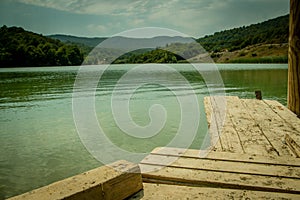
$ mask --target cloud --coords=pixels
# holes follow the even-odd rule
[[[16,0],[19,2],[27,4],[55,9],[79,14],[100,15],[128,15],[131,13],[141,12],[145,11],[144,5],[146,5],[148,1],[144,1],[140,0],[141,1],[125,0],[121,1],[115,0],[106,1],[104,0],[100,1],[96,0]]]
[[[222,30],[241,26],[259,22],[288,13],[289,0],[204,0],[170,0],[166,1],[156,0],[5,0],[8,1],[20,2],[23,4],[30,6],[32,5],[41,7],[45,9],[60,11],[74,17],[83,23],[80,27],[86,27],[88,31],[93,31],[93,34],[100,31],[113,34],[129,29],[153,26],[174,29],[192,36],[196,37]],[[74,23],[70,16],[70,22]]]
[[[108,27],[103,25],[95,24],[89,24],[87,25],[87,29],[89,32],[93,32],[93,33],[95,32],[104,33],[108,31]]]

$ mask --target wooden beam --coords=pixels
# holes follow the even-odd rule
[[[288,108],[292,111],[299,117],[300,115],[300,60],[300,39],[299,41],[300,33],[300,22],[299,18],[300,14],[300,4],[299,0],[290,0],[290,16],[289,39],[289,51],[288,56],[289,60],[288,75]]]
[[[66,200],[103,199],[107,200],[110,199],[116,200],[117,199],[124,199],[130,196],[139,191],[143,188],[142,181],[142,177],[138,165],[122,160],[106,166],[103,166],[75,176],[56,182],[51,184],[9,199],[10,200],[52,200],[54,199],[59,200]]]

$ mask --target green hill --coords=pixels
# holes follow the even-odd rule
[[[203,49],[198,47],[196,42],[187,44],[179,43],[175,43],[169,44],[164,47],[138,55],[130,56],[126,58],[122,57],[122,63],[139,63],[158,62],[173,63],[184,62],[183,58],[190,62],[207,62],[208,54],[216,62],[248,63],[287,63],[287,57],[289,26],[289,15],[284,16],[279,17],[264,22],[223,31],[217,32],[213,34],[196,40],[207,52],[203,52]],[[120,59],[114,62],[119,63]]]
[[[89,47],[94,47],[98,45],[98,44],[107,39],[106,37],[93,37],[95,38],[81,37],[73,36],[69,35],[55,34],[56,35],[52,35],[46,36],[53,39],[57,39],[65,43],[69,43],[82,44]]]
[[[245,26],[228,30],[217,32],[212,35],[206,36],[202,38],[196,39],[207,51],[212,52],[210,51],[218,52],[224,50],[232,51],[242,49],[250,45],[261,44],[279,44],[288,42],[289,28],[289,14],[284,16],[279,17],[260,23],[254,24],[249,26]]]
[[[26,31],[22,28],[16,27],[10,27],[2,26],[0,29],[0,67],[18,67],[51,66],[57,66],[80,65],[83,60],[83,55],[80,51],[78,47],[75,45],[66,44],[58,40],[52,39],[32,32]]]

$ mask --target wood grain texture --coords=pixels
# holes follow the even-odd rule
[[[290,148],[297,158],[300,158],[300,145],[296,142],[294,138],[288,134],[286,134],[285,139],[285,140],[287,144]]]
[[[67,200],[84,200],[95,199],[99,200],[104,199],[106,200],[111,199],[123,199],[129,197],[143,188],[141,174],[138,165],[125,161],[118,161],[110,165],[103,166],[75,176],[62,180],[15,197],[10,198],[10,200],[51,200],[55,199],[58,200],[62,199]]]
[[[219,172],[223,173],[248,174],[257,175],[278,177],[295,178],[300,179],[300,166],[291,166],[287,167],[281,165],[265,163],[245,162],[241,161],[237,162],[228,160],[224,160],[197,158],[177,157],[177,159],[173,159],[173,157],[166,155],[159,155],[151,154],[144,159],[140,164],[145,165],[155,165],[164,167],[168,166],[176,168],[185,168],[198,170]],[[140,168],[143,170],[143,167]]]
[[[288,74],[288,108],[292,111],[299,117],[300,115],[300,60],[300,39],[299,41],[300,33],[300,19],[299,21],[300,13],[300,4],[299,0],[290,0],[290,16],[289,39],[289,46],[288,57],[289,61]]]
[[[258,155],[243,154],[239,153],[217,152],[211,152],[204,157],[201,157],[201,150],[189,149],[176,148],[166,147],[159,147],[154,149],[151,153],[151,155],[157,155],[174,156],[179,157],[194,158],[198,158],[212,160],[228,161],[237,162],[265,164],[275,165],[286,166],[293,166],[300,167],[300,159],[293,157],[282,157],[271,155],[266,156]]]
[[[216,200],[233,199],[269,199],[280,200],[287,199],[294,200],[299,199],[299,195],[295,194],[279,193],[273,193],[262,191],[241,190],[227,189],[218,188],[200,187],[191,187],[174,185],[158,184],[144,183],[144,189],[143,194],[132,199],[152,200],[165,199],[175,200],[190,199],[205,199],[203,200],[210,199]]]
[[[199,150],[172,148],[163,147],[154,149],[148,156],[141,161],[140,166],[144,183],[149,183],[173,185],[179,185],[193,187],[209,187],[215,189],[217,194],[220,188],[225,189],[259,191],[269,192],[268,195],[275,193],[296,194],[300,195],[300,159],[292,157],[281,157],[272,155],[268,156],[241,154],[226,152],[211,152],[205,157],[200,157],[201,153]],[[208,191],[203,190],[203,194],[206,195]],[[173,195],[170,192],[170,197]]]
[[[271,176],[267,176],[248,174],[241,174],[226,172],[222,172],[201,170],[197,170],[189,168],[176,168],[171,166],[167,166],[159,170],[147,173],[142,173],[143,182],[162,183],[177,184],[193,186],[198,187],[204,186],[224,188],[244,189],[261,191],[265,191],[276,192],[300,194],[300,183],[299,179],[287,178],[282,178]],[[145,164],[141,164],[141,168],[143,168]]]
[[[249,113],[255,123],[265,137],[265,141],[267,141],[271,146],[270,151],[277,152],[279,156],[294,156],[284,141],[286,131],[293,132],[295,131],[290,128],[289,124],[285,123],[279,115],[273,112],[273,110],[266,104],[262,101],[257,100],[253,99],[241,99]]]
[[[245,99],[240,99],[237,97],[226,96],[226,109],[223,109],[225,119],[212,117],[215,116],[222,116],[221,111],[214,107],[212,102],[221,97],[205,97],[204,102],[205,109],[207,114],[207,118],[209,126],[209,132],[214,140],[218,140],[220,145],[217,145],[212,149],[217,152],[221,152],[244,153],[252,155],[261,155],[268,156],[272,155],[277,156],[295,156],[294,151],[285,141],[285,135],[288,133],[296,143],[300,144],[300,119],[292,112],[276,101],[267,100]]]

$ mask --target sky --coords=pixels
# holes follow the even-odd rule
[[[269,19],[284,15],[289,13],[289,0],[0,0],[0,26],[6,25],[23,27],[24,29],[45,35],[56,34],[64,34],[77,36],[98,37],[108,37],[131,29],[147,27],[157,27],[171,29],[185,34],[192,37],[197,38],[212,34],[219,31],[265,21]],[[148,33],[143,33],[146,38]]]

